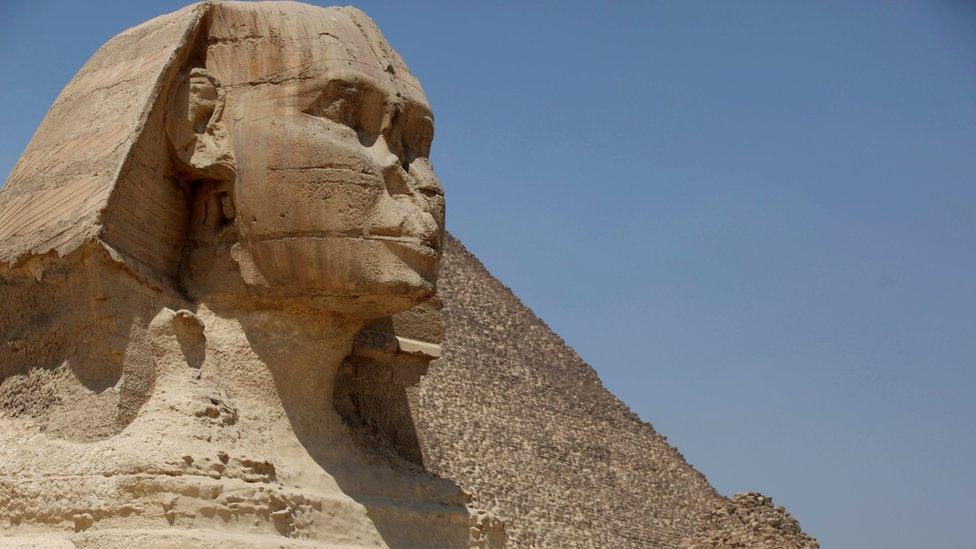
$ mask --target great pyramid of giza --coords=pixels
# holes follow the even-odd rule
[[[699,473],[647,423],[642,421],[604,387],[594,370],[455,239],[449,237],[445,248],[439,289],[447,326],[444,357],[433,363],[415,393],[417,431],[426,468],[456,481],[505,518],[509,537],[519,546],[548,546],[650,547],[671,545],[698,526],[698,517],[719,504],[722,499]]]
[[[444,357],[432,363],[428,373],[410,396],[420,453],[426,469],[454,480],[505,521],[511,543],[521,547],[669,547],[705,526],[707,516],[725,501],[673,446],[604,387],[594,370],[469,252],[458,240],[447,237],[439,287],[447,328]]]

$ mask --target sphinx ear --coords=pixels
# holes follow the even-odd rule
[[[205,69],[194,68],[188,73],[184,73],[182,80],[169,99],[166,115],[166,132],[175,155],[174,159],[179,169],[191,177],[233,182],[235,174],[235,162],[227,129],[222,119],[225,97],[219,81]]]

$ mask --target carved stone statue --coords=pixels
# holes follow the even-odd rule
[[[392,384],[414,384],[438,350],[443,332],[434,295],[444,233],[444,195],[428,157],[434,130],[432,112],[420,85],[367,16],[353,8],[320,8],[292,2],[221,2],[194,5],[126,31],[106,43],[62,91],[0,193],[0,545],[114,547],[497,546],[505,539],[500,522],[475,508],[461,488],[399,458],[374,438],[342,420],[333,400],[354,401],[357,395],[335,390],[337,376],[367,369]]]

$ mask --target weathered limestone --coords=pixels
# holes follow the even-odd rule
[[[683,549],[712,549],[730,547],[757,548],[773,548],[818,549],[819,545],[816,540],[802,532],[798,523],[783,507],[773,505],[772,499],[757,493],[744,493],[736,495],[730,500],[709,513],[704,528],[680,542],[679,547]]]
[[[475,508],[459,486],[404,460],[339,415],[332,395],[348,400],[356,395],[335,389],[340,370],[384,374],[382,383],[397,387],[415,383],[440,351],[441,325],[436,307],[424,304],[434,293],[444,231],[444,196],[427,157],[433,132],[432,113],[420,86],[366,15],[352,8],[320,8],[294,3],[200,3],[127,31],[107,43],[63,90],[0,194],[0,545],[162,546],[500,546],[505,536],[499,520]]]

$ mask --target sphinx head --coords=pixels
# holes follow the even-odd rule
[[[0,264],[12,265],[53,252],[63,257],[90,245],[107,247],[113,258],[155,285],[181,291],[192,298],[277,306],[285,302],[376,317],[409,308],[433,294],[444,228],[444,196],[428,158],[433,131],[432,113],[420,85],[366,15],[352,8],[321,8],[293,2],[206,2],[155,19],[120,34],[103,46],[70,82],[50,110],[0,193]]]
[[[418,83],[365,14],[349,8],[320,8],[294,3],[228,3],[213,4],[167,93],[165,129],[175,168],[192,195],[188,241],[180,278],[190,293],[230,296],[241,291],[260,299],[298,300],[338,310],[360,309],[371,314],[395,312],[411,306],[433,294],[444,231],[444,195],[428,157],[433,135],[433,113]],[[227,277],[228,263],[218,260],[225,251],[236,265],[242,285]]]

